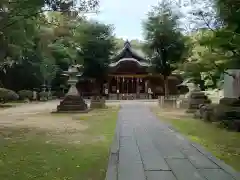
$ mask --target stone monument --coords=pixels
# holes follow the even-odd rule
[[[70,88],[64,99],[59,103],[61,104],[57,106],[57,112],[86,112],[88,108],[87,109],[87,105],[81,96],[76,87],[76,83],[78,82],[78,77],[81,77],[83,73],[82,71],[83,67],[82,65],[77,65],[71,65],[68,70],[69,71],[64,71],[64,74],[62,75],[69,77],[68,81],[68,85],[70,85]]]
[[[211,100],[206,96],[204,92],[200,91],[200,88],[196,85],[193,83],[189,83],[188,85],[189,91],[186,96],[187,100],[186,102],[187,104],[187,111],[185,112],[194,113],[199,109],[199,105],[204,104],[211,104]]]
[[[238,98],[240,95],[240,69],[231,69],[227,71],[228,72],[224,74],[224,98]]]
[[[206,121],[217,122],[219,122],[225,127],[232,130],[240,131],[240,98],[239,100],[240,92],[240,70],[234,69],[232,69],[227,71],[224,76],[224,97],[220,99],[219,103],[210,105],[205,104],[200,106],[199,115],[200,116],[196,116]]]

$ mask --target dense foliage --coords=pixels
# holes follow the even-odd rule
[[[100,83],[104,78],[107,72],[107,66],[109,59],[123,47],[124,39],[113,37],[113,27],[102,23],[86,20],[84,13],[95,13],[98,9],[99,2],[96,0],[79,1],[75,0],[70,1],[58,0],[41,0],[37,1],[25,0],[2,0],[0,3],[0,87],[11,89],[17,92],[21,90],[32,90],[35,88],[40,88],[43,84],[51,86],[55,89],[62,87],[66,87],[66,80],[61,77],[62,70],[67,70],[70,63],[76,62],[85,65],[84,76],[95,79]],[[189,79],[199,85],[202,89],[219,87],[222,81],[223,74],[229,68],[240,68],[240,5],[239,1],[227,0],[214,0],[208,1],[204,0],[193,6],[189,17],[194,20],[195,26],[190,33],[183,33],[182,29],[183,23],[181,20],[181,15],[173,4],[166,1],[157,5],[148,14],[144,26],[144,35],[145,41],[141,41],[136,39],[130,41],[132,47],[140,52],[144,52],[152,63],[151,73],[161,73],[165,80],[175,69],[183,73],[184,77]],[[184,21],[191,21],[189,18]],[[201,2],[201,6],[197,4]]]
[[[96,86],[98,93],[100,88],[100,84],[104,81],[107,76],[108,68],[109,62],[110,64],[110,59],[113,54],[115,50],[115,43],[113,35],[112,36],[113,29],[111,26],[92,21],[91,22],[87,21],[83,21],[80,26],[76,28],[76,31],[75,40],[80,43],[81,51],[80,49],[79,56],[83,58],[84,72],[84,77],[94,79],[97,86]]]
[[[186,50],[185,43],[185,39],[180,29],[178,24],[179,16],[177,13],[174,13],[170,3],[164,1],[153,8],[153,10],[149,12],[147,20],[144,23],[145,38],[146,42],[145,49],[152,63],[152,69],[153,73],[159,73],[163,75],[165,83],[165,94],[167,95],[168,91],[167,79],[176,68],[176,64],[182,61],[184,55]]]
[[[191,52],[189,56],[185,62],[185,66],[181,65],[180,68],[184,73],[185,77],[190,79],[201,87],[202,90],[209,88],[220,88],[223,81],[223,74],[228,72],[225,71],[230,68],[240,68],[240,60],[239,62],[240,54],[240,33],[240,5],[239,1],[225,0],[213,0],[211,1],[203,1],[203,6],[194,9],[193,14],[191,11],[191,17],[193,17],[197,23],[195,25],[195,33],[189,34],[191,47]]]
[[[38,1],[24,0],[17,0],[13,1],[9,0],[0,1],[0,82],[0,86],[17,91],[28,89],[40,88],[43,84],[48,85],[52,85],[55,89],[66,81],[60,77],[63,70],[67,70],[69,64],[74,62],[83,63],[83,57],[78,53],[77,49],[81,46],[87,46],[85,40],[78,38],[87,31],[91,30],[95,23],[85,20],[84,13],[95,13],[97,10],[99,2],[96,0],[79,1],[75,0],[70,1],[54,0],[42,0]],[[111,33],[107,25],[101,24],[95,26],[95,32],[99,31],[100,33],[104,31],[106,39],[109,33]],[[102,43],[102,39],[98,39],[98,35],[89,33],[90,36],[85,38],[93,38],[92,45],[96,42]],[[81,49],[85,49],[88,47],[84,47]]]

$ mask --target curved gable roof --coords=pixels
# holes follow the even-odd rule
[[[115,62],[125,58],[133,58],[137,60],[137,61],[148,62],[143,56],[142,58],[142,54],[143,54],[142,52],[140,56],[140,53],[135,51],[136,50],[133,50],[129,41],[127,40],[124,44],[124,45],[123,49],[119,52],[117,56],[113,57],[113,62]]]
[[[120,64],[122,63],[120,62],[135,62],[137,65],[145,67],[149,67],[151,65],[149,63],[141,61],[139,61],[133,58],[123,58],[118,61],[110,64],[108,65],[111,67],[115,67],[119,65]]]

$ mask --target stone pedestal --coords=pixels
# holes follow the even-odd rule
[[[193,113],[197,110],[199,109],[199,105],[204,104],[210,104],[211,102],[210,98],[209,100],[208,98],[205,94],[204,92],[198,91],[193,91],[189,94],[188,101],[188,107],[187,112],[192,113]]]
[[[76,85],[72,85],[68,92],[66,96],[60,103],[61,104],[57,106],[57,112],[83,112],[87,111],[88,108],[87,105],[84,100],[79,94],[75,86]]]
[[[105,98],[104,100],[104,98],[96,97],[92,97],[90,105],[90,108],[93,109],[106,108]]]
[[[211,105],[201,105],[199,110],[195,117],[202,119],[206,121],[216,122],[220,122],[220,126],[221,125],[226,128],[229,129],[237,131],[240,131],[240,100],[235,98],[222,98],[219,104]]]

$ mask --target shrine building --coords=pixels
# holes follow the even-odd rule
[[[101,91],[103,95],[108,95],[109,99],[143,99],[151,97],[152,98],[156,98],[159,96],[164,95],[164,85],[163,76],[159,74],[156,75],[149,73],[149,68],[151,65],[151,63],[132,48],[130,42],[126,41],[123,48],[116,56],[112,58],[111,62],[109,65],[109,73],[107,78],[105,82],[102,86],[102,90]],[[169,95],[175,95],[179,93],[178,86],[182,81],[182,78],[178,75],[174,75],[168,76],[168,87]],[[92,89],[90,84],[84,87],[89,87],[82,89],[83,96],[90,96]]]

